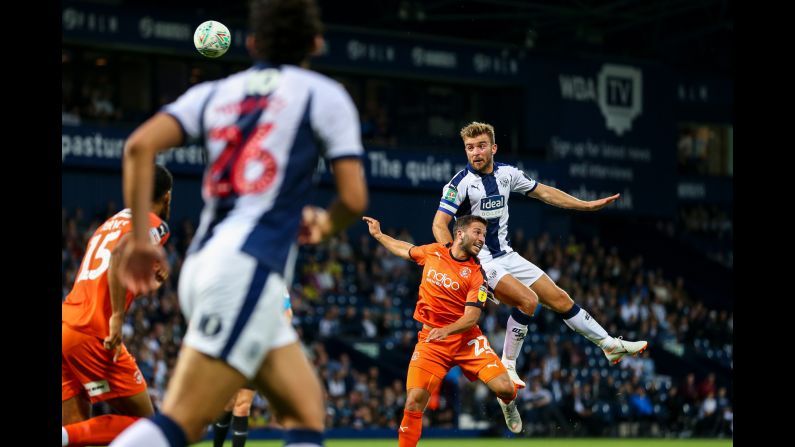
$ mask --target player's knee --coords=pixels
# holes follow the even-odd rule
[[[415,390],[412,390],[407,393],[406,401],[404,406],[405,410],[414,412],[419,411],[424,411],[426,405],[429,397],[427,393],[417,392],[412,392]]]
[[[251,400],[243,400],[245,401],[235,403],[233,411],[233,415],[240,417],[249,415],[251,404]]]
[[[523,313],[529,316],[533,315],[537,307],[538,303],[538,298],[537,294],[530,289],[527,289],[529,293],[525,294],[519,308]]]
[[[414,412],[423,411],[425,406],[424,403],[419,400],[415,399],[407,399],[404,408],[405,410]]]

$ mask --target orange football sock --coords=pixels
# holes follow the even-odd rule
[[[64,426],[69,438],[69,445],[108,445],[119,434],[129,426],[140,418],[134,417],[118,415],[103,415],[80,422]]]
[[[422,418],[423,412],[417,411],[412,411],[404,410],[404,417],[400,425],[399,432],[399,447],[416,447],[417,444],[421,436],[422,426]]]

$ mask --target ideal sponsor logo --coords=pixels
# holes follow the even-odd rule
[[[486,219],[498,219],[503,215],[505,204],[505,197],[501,195],[495,195],[493,196],[489,196],[481,199],[480,208],[480,216]]]
[[[559,80],[562,98],[569,100],[589,102],[590,101],[596,102],[606,121],[606,127],[620,136],[632,129],[633,120],[642,113],[642,73],[640,69],[629,66],[610,64],[606,64],[601,67],[595,79],[582,76],[563,74],[559,75]]]
[[[481,199],[481,210],[491,210],[504,207],[504,198],[501,194],[497,196],[491,196]]]

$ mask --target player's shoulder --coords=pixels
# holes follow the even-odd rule
[[[214,94],[215,97],[225,97],[230,94],[226,92],[238,91],[241,87],[240,86],[245,84],[250,77],[259,71],[254,67],[250,67],[225,76],[219,79],[204,81],[191,87],[189,91],[193,90],[204,93],[206,95],[211,93],[220,92],[220,94]]]
[[[94,234],[106,233],[119,230],[123,232],[128,231],[131,226],[131,221],[132,215],[130,209],[124,209],[106,219],[102,224],[98,226],[94,232]]]
[[[109,220],[113,220],[124,219],[131,220],[132,216],[132,212],[130,208],[126,208],[114,214],[111,218],[107,219]]]
[[[497,173],[508,173],[521,172],[521,170],[515,166],[511,164],[498,162],[495,162],[495,166],[497,169]]]
[[[223,84],[234,76],[237,77],[239,73],[221,79],[204,81],[193,85],[185,91],[185,96],[199,100],[205,100],[209,95],[215,91],[217,87]]]
[[[444,245],[437,242],[433,242],[431,243],[419,245],[414,246],[415,249],[419,249],[424,251],[431,252],[441,250],[439,249],[443,250],[445,246]]]
[[[452,178],[448,184],[453,187],[458,188],[462,183],[466,183],[471,173],[465,168],[455,174]]]

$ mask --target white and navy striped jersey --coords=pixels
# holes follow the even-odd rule
[[[291,65],[275,66],[259,62],[249,69],[219,80],[199,84],[191,88],[174,102],[164,107],[163,111],[175,117],[182,127],[186,139],[202,139],[207,152],[208,163],[203,182],[204,207],[199,228],[194,238],[189,253],[198,251],[208,244],[221,244],[238,249],[253,256],[276,272],[286,272],[290,252],[295,244],[303,207],[307,204],[318,157],[323,156],[330,160],[348,157],[361,157],[363,153],[358,114],[349,95],[340,84],[320,74]]]
[[[485,244],[479,254],[480,261],[484,262],[513,251],[508,238],[508,201],[511,191],[525,195],[536,188],[537,182],[529,177],[521,170],[513,166],[494,162],[494,171],[490,174],[482,174],[472,168],[469,164],[452,178],[444,187],[438,210],[457,217],[471,214],[485,218],[488,222]]]

